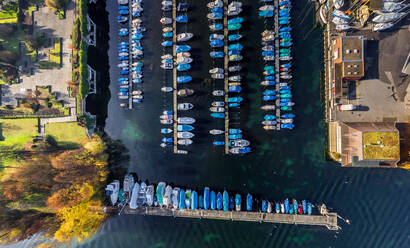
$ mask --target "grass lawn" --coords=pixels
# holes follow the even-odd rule
[[[12,34],[8,36],[5,40],[0,38],[0,42],[1,42],[5,50],[8,50],[17,53],[19,52],[19,43],[20,41],[24,41],[25,37],[25,35],[24,31],[20,29],[16,29]]]
[[[363,135],[363,153],[364,159],[386,159],[395,160],[400,158],[399,147],[399,134],[396,132],[364,132]]]
[[[11,17],[13,18],[0,19],[0,24],[13,24],[17,23],[18,20],[17,17]]]
[[[52,49],[50,49],[49,61],[55,63],[60,64],[61,62],[61,40],[60,38],[56,38],[54,44],[54,48]]]
[[[87,137],[85,131],[86,131],[84,127],[78,126],[77,122],[69,122],[67,123],[52,123],[46,124],[45,129],[45,134],[53,137],[57,141],[58,145],[67,148],[75,148],[79,146]]]

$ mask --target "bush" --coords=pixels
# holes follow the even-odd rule
[[[62,20],[64,19],[64,12],[63,11],[59,11],[58,14],[57,13],[59,19]]]
[[[19,55],[18,54],[11,51],[3,50],[4,51],[0,51],[0,61],[3,62],[10,64],[15,65],[16,61],[19,59]]]
[[[79,72],[78,71],[74,71],[72,74],[72,81],[74,82],[78,82],[79,78]]]
[[[40,61],[39,64],[39,68],[42,69],[50,69],[59,68],[60,66],[60,64],[54,62],[48,61]]]

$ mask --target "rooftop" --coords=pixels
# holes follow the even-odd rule
[[[364,132],[362,137],[363,151],[363,159],[392,160],[396,160],[400,159],[399,136],[399,132]]]
[[[363,59],[363,36],[342,36],[341,39],[342,43],[341,46],[342,50],[341,52],[342,60],[343,62],[350,61],[362,61]]]

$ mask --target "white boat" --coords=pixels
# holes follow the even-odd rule
[[[230,81],[241,81],[241,76],[239,75],[235,75],[237,76],[232,76],[227,79]]]
[[[132,98],[135,99],[143,99],[143,96],[141,95],[133,95]]]
[[[136,209],[138,206],[137,201],[140,189],[140,185],[136,182],[134,185],[132,192],[132,193],[129,205],[130,209]]]
[[[209,131],[210,133],[210,134],[214,135],[218,135],[226,133],[222,130],[214,129],[213,129]]]
[[[172,6],[172,1],[162,1],[162,5],[165,6]]]
[[[238,65],[236,66],[230,66],[228,69],[229,72],[234,72],[239,71],[243,68],[242,67]]]
[[[162,55],[161,58],[163,60],[168,60],[173,59],[173,56],[170,54],[164,54],[166,55]]]
[[[267,36],[263,36],[262,39],[264,41],[271,41],[275,40],[275,36],[273,35],[265,35]]]
[[[186,58],[191,57],[191,54],[188,52],[180,52],[182,53],[177,53],[177,58],[182,57],[188,57]]]
[[[345,20],[347,20],[352,19],[346,14],[345,13],[345,12],[338,10],[334,10],[332,14],[335,16]]]
[[[225,108],[223,107],[210,107],[210,111],[213,112],[215,112],[220,113],[225,112]]]
[[[178,144],[181,145],[185,145],[187,146],[192,144],[194,142],[190,139],[180,139],[179,141],[178,139]]]
[[[229,7],[228,10],[227,15],[230,16],[234,16],[240,14],[242,12],[242,8],[238,7]]]
[[[272,203],[268,201],[267,211],[268,213],[272,213]]]
[[[173,69],[173,64],[165,63],[167,64],[162,64],[159,66],[163,69]]]
[[[350,26],[345,24],[340,24],[342,25],[336,25],[336,30],[341,31],[345,31],[350,29],[351,27]]]
[[[188,151],[184,150],[177,150],[177,154],[188,154]]]
[[[177,34],[177,41],[186,41],[190,40],[193,36],[193,34],[191,33],[179,33],[181,34]]]
[[[119,56],[127,56],[130,54],[127,52],[123,52],[119,53]]]
[[[113,182],[107,185],[105,189],[106,191],[106,195],[110,197],[110,201],[113,206],[117,203],[119,194],[120,187],[120,183],[118,180],[114,180]]]
[[[397,12],[406,7],[407,7],[407,5],[395,2],[390,2],[384,1],[382,11],[385,12]]]
[[[215,107],[222,107],[226,104],[222,101],[218,101],[216,102],[212,102],[211,105]]]
[[[183,111],[189,110],[193,108],[195,106],[191,103],[180,103],[177,105],[177,109]]]
[[[223,40],[224,39],[224,35],[220,34],[212,34],[210,38],[210,41],[212,37],[212,40]]]
[[[237,139],[235,140],[231,140],[230,142],[230,146],[235,147],[245,147],[250,145],[250,142],[247,140],[241,139]]]
[[[372,21],[376,23],[383,23],[392,22],[398,19],[407,13],[386,13],[379,15],[375,17],[374,17]]]
[[[179,117],[177,120],[179,124],[191,124],[195,123],[195,119],[191,117]]]
[[[320,17],[324,24],[327,24],[328,21],[327,20],[328,10],[326,5],[322,5],[320,8]]]
[[[173,120],[167,120],[161,119],[160,122],[162,124],[173,124]]]
[[[154,195],[154,187],[153,185],[149,185],[147,188],[146,193],[147,204],[148,206],[152,206],[153,205]]]
[[[166,32],[172,32],[173,30],[173,28],[171,27],[165,27],[161,30],[165,33]]]
[[[123,198],[125,202],[129,201],[131,196],[134,185],[134,179],[132,175],[128,173],[127,173],[124,178],[123,187]]]
[[[207,18],[210,20],[217,20],[222,19],[222,15],[219,15],[219,13],[209,13],[208,15],[207,13]]]
[[[163,196],[163,203],[166,208],[168,208],[171,203],[172,199],[171,198],[172,192],[172,188],[169,184],[168,186],[166,186],[164,195]]]
[[[261,7],[258,9],[261,11],[273,11],[274,10],[274,6],[272,5],[265,5]]]
[[[211,74],[211,77],[214,79],[223,79],[224,78],[224,74],[220,73],[213,73],[215,74]]]
[[[160,116],[160,119],[167,120],[172,120],[173,119],[173,115],[171,114],[164,114]]]
[[[281,211],[280,209],[281,213],[285,213],[285,208],[283,203],[280,204]]]
[[[293,123],[293,119],[281,119],[280,122],[285,124],[286,123]]]
[[[172,18],[171,18],[164,17],[160,19],[161,24],[165,25],[173,23],[172,22]]]
[[[213,96],[224,96],[225,94],[226,93],[222,90],[216,90],[212,92]]]
[[[228,6],[228,8],[232,8],[235,7],[239,8],[242,7],[242,2],[236,1],[231,2]]]
[[[176,64],[188,64],[193,62],[193,59],[192,58],[184,57],[178,57],[176,60]]]
[[[146,196],[147,186],[145,182],[143,182],[140,184],[140,188],[137,200],[137,206],[142,206],[147,204],[147,200]]]
[[[224,69],[220,68],[214,68],[210,70],[209,71],[210,74],[214,74],[219,73],[220,74],[224,73]]]
[[[176,187],[175,187],[172,192],[171,198],[172,204],[173,209],[178,209],[179,205],[179,198],[180,188]]]
[[[394,24],[392,23],[378,23],[373,26],[373,31],[380,31],[388,29],[394,26]]]
[[[222,0],[215,0],[215,1],[208,3],[207,6],[209,8],[214,8],[218,7],[219,8],[224,6],[222,5],[224,5]]]
[[[128,4],[128,0],[117,0],[117,2],[119,5],[123,5]]]
[[[195,136],[194,134],[190,132],[185,131],[183,132],[179,132],[177,133],[177,137],[181,139],[189,139]]]
[[[161,91],[166,92],[172,92],[173,90],[173,88],[171,87],[163,87],[162,86]]]
[[[344,0],[333,0],[334,7],[337,9],[338,9],[342,8],[344,4]]]
[[[347,24],[347,21],[339,17],[333,17],[332,22],[336,24],[337,25]]]
[[[131,94],[136,95],[141,95],[143,92],[140,90],[135,90],[131,92],[133,93]]]

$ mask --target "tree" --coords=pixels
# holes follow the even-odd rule
[[[3,62],[13,65],[15,65],[17,60],[19,59],[19,55],[16,53],[11,51],[3,50],[1,51],[0,52],[0,61]]]
[[[14,31],[13,27],[11,25],[3,24],[1,25],[0,26],[0,37],[6,38],[7,36],[11,35]]]
[[[32,35],[27,35],[24,42],[28,50],[32,51],[35,50],[39,49],[42,46],[41,41],[41,40],[36,37],[35,37]]]
[[[56,10],[64,10],[66,6],[67,6],[70,1],[71,0],[46,0],[45,3],[48,7],[53,9]]]
[[[95,193],[94,187],[87,183],[80,184],[75,184],[67,188],[61,189],[55,192],[52,196],[48,198],[47,202],[47,206],[53,209],[59,210],[63,208],[72,207],[79,204],[83,202],[88,202]]]

